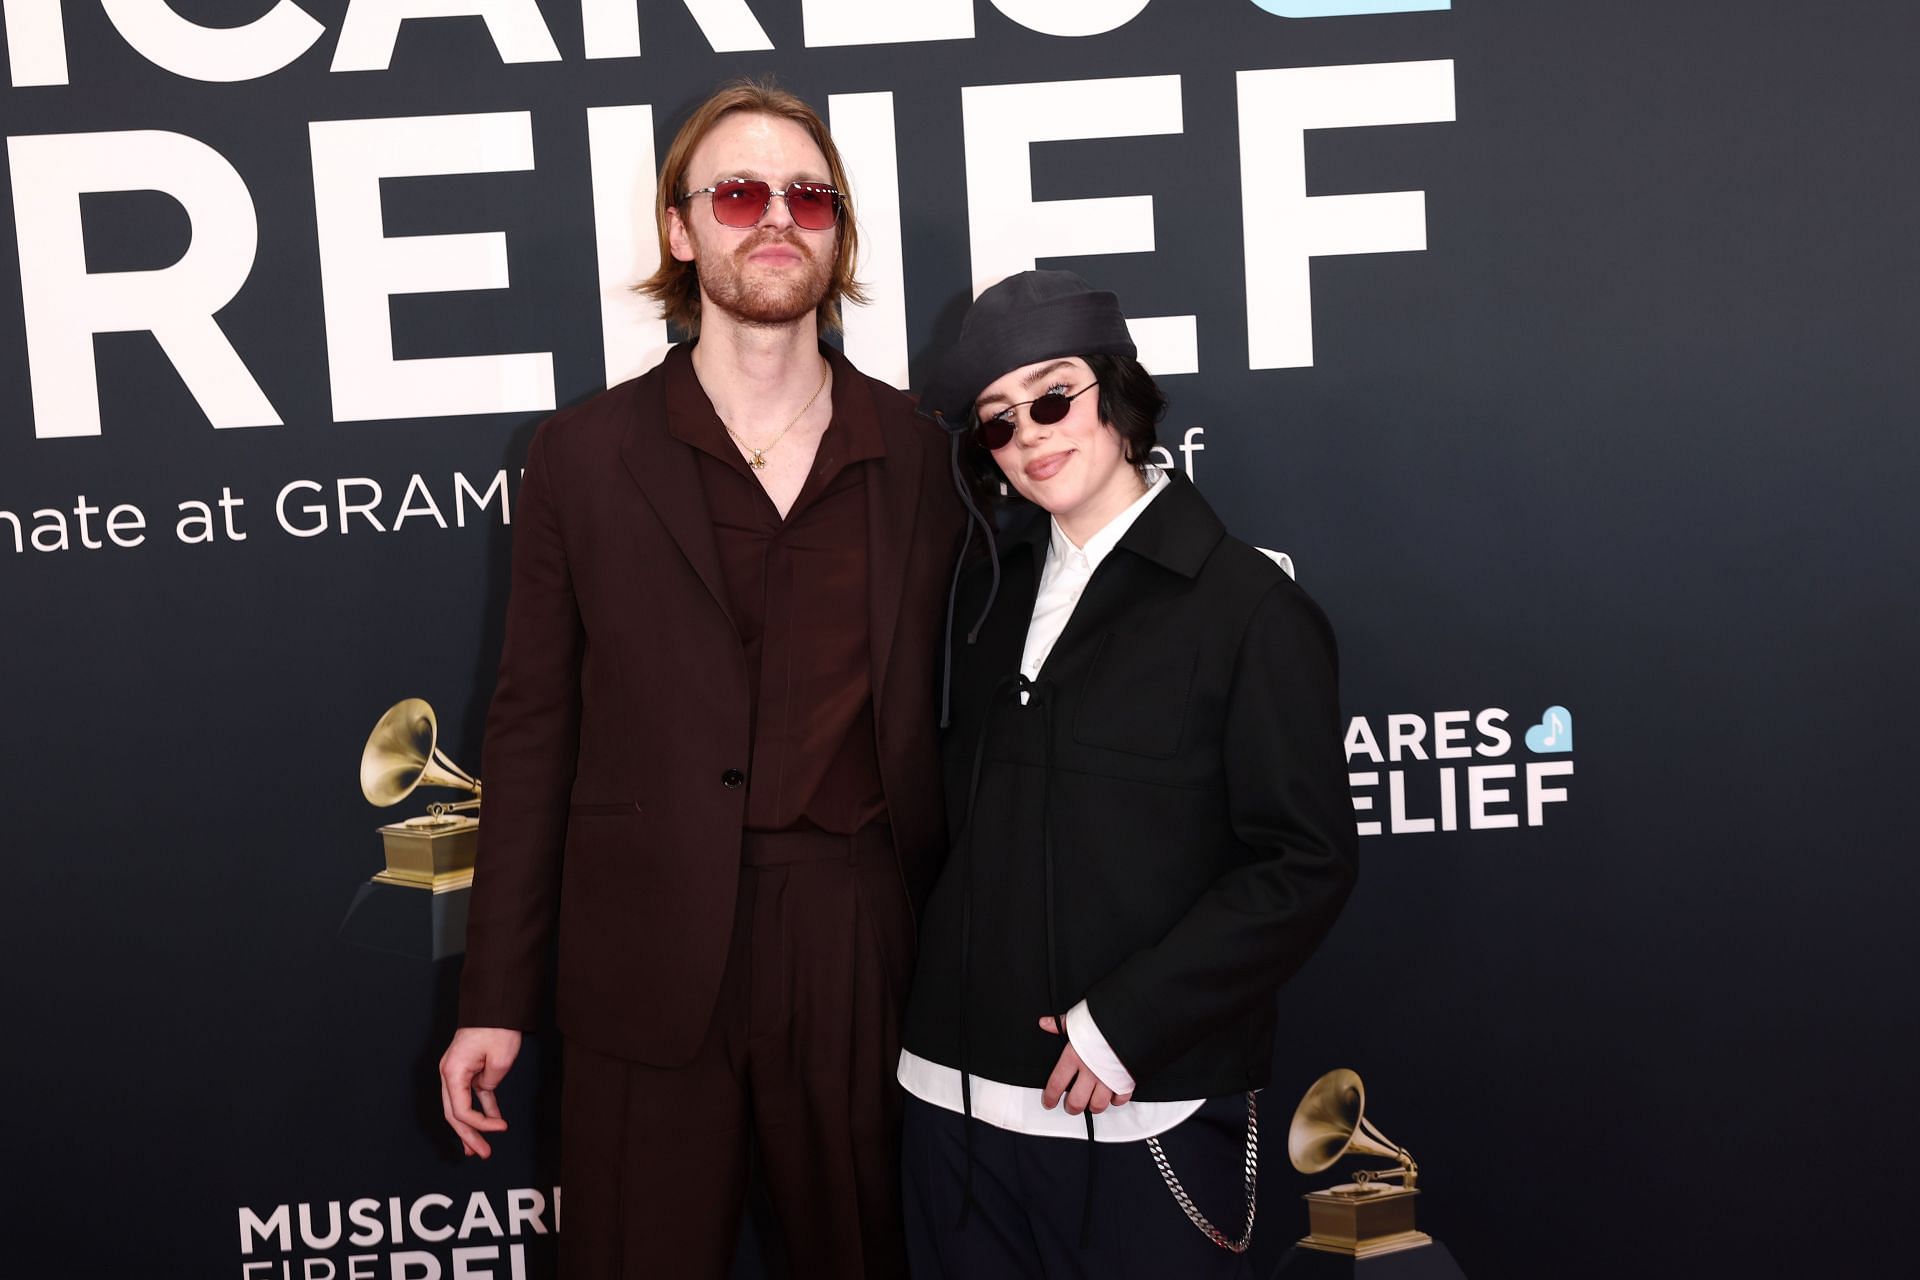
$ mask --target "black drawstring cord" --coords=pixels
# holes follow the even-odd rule
[[[941,691],[941,708],[939,727],[944,730],[950,726],[950,696],[952,672],[952,632],[959,580],[967,551],[970,547],[973,527],[973,522],[970,518],[966,526],[964,539],[951,576],[945,627],[943,631],[944,654]]]
[[[1017,675],[998,682],[990,696],[976,743],[971,771],[961,853],[964,860],[961,932],[959,1039],[965,1161],[962,1202],[957,1226],[965,1228],[973,1205],[974,1142],[970,1074],[970,1038],[968,1008],[970,1001],[971,919],[973,896],[973,820],[988,734],[993,722],[994,705],[1011,680],[1024,687],[1025,678]],[[974,645],[997,597],[1001,576],[993,525],[977,504],[960,468],[959,453],[964,427],[951,424],[938,412],[929,415],[948,433],[950,444],[950,468],[955,488],[968,512],[966,532],[951,576],[943,644],[940,729],[951,727],[951,691],[953,664],[953,636],[959,581],[971,543],[973,526],[977,523],[985,533],[992,576],[986,600],[967,636],[967,644]]]
[[[1045,936],[1049,1006],[1061,1035],[1065,1035],[1065,1021],[1060,1004],[1056,954],[1054,861],[1051,812],[1052,729],[1051,702],[1044,692],[1036,690],[1033,696],[1038,705],[1042,720],[1043,763],[1041,783],[1041,831],[1043,848]]]
[[[948,423],[942,414],[934,413],[933,418],[948,434],[950,442],[950,467],[955,487],[969,514],[966,536],[955,566],[950,590],[943,660],[941,728],[950,727],[950,691],[952,667],[952,632],[959,577],[971,539],[972,525],[977,522],[985,532],[992,574],[989,591],[981,611],[967,634],[967,644],[974,644],[996,598],[1001,579],[1001,573],[993,524],[977,505],[961,471],[959,456],[961,440],[966,428]]]
[[[964,1174],[962,1203],[957,1226],[966,1227],[974,1201],[972,1189],[974,1162],[970,1075],[970,1043],[968,1009],[970,1004],[971,910],[973,898],[973,817],[983,769],[985,749],[999,699],[1009,687],[1020,693],[1031,687],[1024,675],[1017,673],[999,680],[990,694],[977,738],[969,779],[967,807],[962,831],[964,864],[961,933],[959,1019],[959,1063],[963,1109]]]
[[[1095,1155],[1097,1148],[1094,1136],[1094,1114],[1090,1107],[1084,1114],[1087,1133],[1087,1164],[1080,1241],[1081,1249],[1090,1248],[1092,1243],[1092,1228],[1095,1199]]]
[[[962,429],[949,428],[951,443],[950,460],[954,479],[962,500],[972,516],[982,527],[987,539],[992,575],[988,594],[980,612],[968,634],[969,645],[975,642],[997,596],[1001,576],[992,521],[983,513],[975,502],[970,488],[965,483],[959,464],[959,446]]]

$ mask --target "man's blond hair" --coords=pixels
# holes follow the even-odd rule
[[[655,299],[668,322],[695,336],[700,329],[701,297],[695,263],[674,258],[669,240],[668,210],[681,204],[693,151],[724,117],[739,111],[793,121],[808,133],[827,161],[832,186],[844,195],[836,233],[835,259],[827,291],[815,314],[823,333],[840,328],[840,302],[865,303],[867,296],[853,275],[858,248],[858,233],[843,163],[824,122],[805,101],[767,81],[744,79],[727,83],[693,111],[677,133],[661,168],[655,208],[661,265],[649,278],[633,288]]]

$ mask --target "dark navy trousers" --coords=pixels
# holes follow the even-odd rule
[[[907,1096],[903,1140],[904,1207],[909,1259],[914,1280],[1053,1280],[1067,1276],[1092,1280],[1241,1280],[1250,1274],[1246,1259],[1216,1245],[1189,1221],[1158,1173],[1145,1141],[1106,1143],[1010,1132]],[[1230,1238],[1238,1239],[1245,1221],[1245,1096],[1208,1100],[1195,1115],[1160,1137],[1167,1158],[1202,1213]],[[960,1224],[967,1172],[966,1126],[973,1126],[972,1208]],[[1091,1144],[1093,1204],[1087,1243],[1082,1245],[1083,1212],[1086,1208]]]

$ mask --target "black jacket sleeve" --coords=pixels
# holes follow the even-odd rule
[[[1316,605],[1290,580],[1274,584],[1254,611],[1240,643],[1225,724],[1223,751],[1232,827],[1241,846],[1238,863],[1221,875],[1161,940],[1132,954],[1088,991],[1087,1003],[1095,1024],[1139,1084],[1207,1035],[1271,999],[1320,943],[1357,879],[1358,839],[1341,742],[1336,655],[1331,629]]]

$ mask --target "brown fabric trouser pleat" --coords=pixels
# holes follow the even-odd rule
[[[694,1060],[680,1067],[657,1067],[604,1055],[571,1040],[566,1043],[562,1113],[562,1280],[692,1280],[727,1276],[745,1198],[750,1144],[754,1142],[794,1276],[881,1280],[907,1274],[899,1205],[897,1065],[900,1015],[911,961],[912,923],[887,828],[877,825],[849,838],[813,833],[747,834],[730,954],[711,1026]]]

